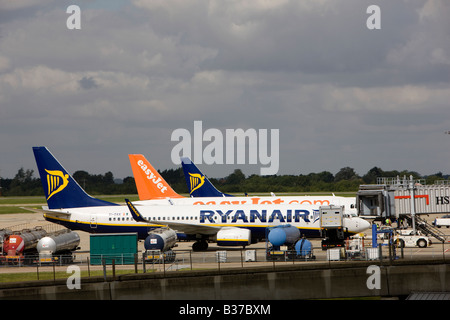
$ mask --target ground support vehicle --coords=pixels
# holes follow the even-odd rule
[[[435,219],[432,224],[436,227],[439,228],[444,227],[444,226],[448,228],[450,227],[450,215],[445,215],[443,216]]]
[[[401,248],[410,247],[415,247],[426,248],[426,247],[431,245],[433,243],[432,242],[429,237],[423,235],[420,231],[416,231],[416,234],[414,234],[412,229],[405,229],[403,230],[397,230],[396,238],[397,246]]]
[[[321,235],[323,239],[321,245],[323,250],[327,250],[328,248],[343,247],[345,246],[345,240],[343,226],[343,222],[344,208],[341,206],[333,206],[331,205],[329,206],[320,207],[319,213],[320,215],[320,229]]]

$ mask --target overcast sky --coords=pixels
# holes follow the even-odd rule
[[[224,133],[226,129],[279,129],[279,174],[305,174],[324,171],[335,173],[347,165],[362,175],[375,166],[388,170],[413,170],[423,174],[450,173],[450,135],[444,133],[450,129],[450,0],[369,0],[146,0],[120,1],[0,0],[0,176],[12,179],[20,167],[37,171],[31,146],[45,145],[71,173],[80,169],[97,174],[112,171],[116,179],[132,175],[128,158],[129,153],[143,153],[157,169],[177,168],[171,159],[171,151],[178,143],[171,140],[171,133],[178,128],[188,129],[193,135],[194,121],[202,120],[203,130],[215,128]],[[246,174],[259,173],[262,165],[204,165],[200,168],[211,177],[224,177],[241,166]],[[65,11],[73,3],[81,8],[81,30],[69,30],[65,24],[71,15]],[[381,9],[381,30],[367,29],[367,8],[374,4]]]

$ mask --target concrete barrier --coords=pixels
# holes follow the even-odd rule
[[[450,267],[445,261],[432,260],[434,261],[395,261],[390,264],[383,264],[367,261],[305,264],[288,266],[266,267],[224,269],[211,271],[180,271],[167,273],[135,274],[117,276],[113,282],[112,277],[85,278],[81,278],[81,289],[69,289],[66,284],[66,280],[47,281],[34,281],[19,283],[0,283],[0,299],[96,299],[101,300],[138,299],[165,300],[169,299],[196,300],[239,300],[243,299],[258,300],[285,300],[308,299],[392,296],[406,296],[413,292],[422,291],[450,291]],[[369,277],[379,276],[376,288],[372,289],[368,285]],[[378,265],[379,275],[368,273],[368,266]]]

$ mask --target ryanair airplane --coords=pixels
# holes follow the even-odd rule
[[[189,158],[182,158],[184,172],[186,181],[190,190],[191,198],[183,197],[174,191],[143,155],[139,154],[131,154],[129,158],[137,188],[141,205],[156,205],[160,204],[164,205],[168,204],[175,205],[278,205],[285,204],[301,206],[304,205],[329,205],[344,206],[346,215],[351,216],[357,216],[356,203],[356,199],[351,197],[329,196],[260,196],[234,197],[223,193],[219,191],[213,186],[205,175],[191,162]]]
[[[266,228],[287,222],[296,227],[307,237],[320,237],[318,213],[319,205],[279,204],[238,205],[234,206],[224,205],[196,206],[191,204],[185,205],[149,205],[149,201],[142,201],[131,204],[128,200],[126,206],[124,206],[94,198],[88,195],[48,150],[46,147],[33,147],[33,150],[47,201],[48,207],[43,208],[45,220],[63,225],[70,229],[86,231],[92,233],[110,233],[137,232],[139,239],[145,239],[151,230],[165,226],[174,229],[177,233],[179,239],[189,239],[196,240],[193,246],[193,250],[206,250],[208,240],[216,241],[218,245],[229,245],[245,246],[265,238]],[[368,229],[371,225],[366,221],[359,218],[344,218],[343,226],[346,236],[352,235]],[[148,172],[149,178],[161,193],[169,192],[156,175]]]

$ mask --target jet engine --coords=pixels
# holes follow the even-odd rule
[[[229,228],[223,228],[217,233],[216,240],[218,246],[248,246],[251,242],[251,231],[248,229],[231,227]]]

